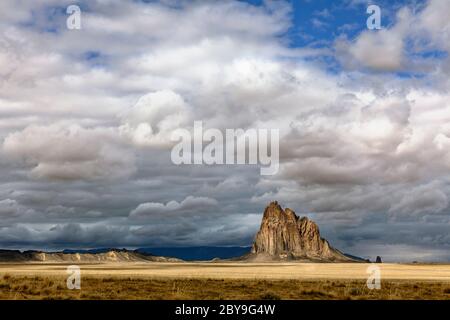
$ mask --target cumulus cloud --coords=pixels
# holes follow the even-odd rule
[[[173,131],[179,128],[191,125],[192,117],[190,108],[185,102],[181,96],[171,91],[167,90],[152,93],[142,96],[134,106],[122,114],[121,117],[124,124],[119,129],[123,135],[128,136],[136,146],[167,146],[170,142],[170,137]]]
[[[121,144],[120,137],[111,129],[104,129],[100,128],[90,129],[84,128],[78,125],[70,125],[57,124],[46,126],[29,126],[22,131],[9,134],[5,139],[3,146],[5,154],[18,159],[23,159],[27,164],[32,166],[31,177],[40,178],[68,180],[85,179],[89,180],[101,178],[114,178],[127,177],[135,171],[134,158]]]
[[[172,200],[165,204],[161,203],[155,203],[153,202],[140,204],[138,207],[130,212],[130,218],[156,217],[161,218],[165,214],[170,214],[179,213],[184,215],[187,214],[197,214],[203,212],[207,212],[217,206],[218,202],[214,199],[206,197],[197,197],[189,196],[180,202]]]
[[[434,57],[426,54],[432,51],[441,50],[448,52],[450,40],[450,25],[447,18],[450,7],[449,2],[437,0],[428,0],[421,9],[406,5],[397,11],[394,23],[378,31],[366,30],[360,33],[355,39],[349,40],[344,36],[337,39],[336,44],[337,57],[344,66],[351,69],[357,69],[366,68],[377,71],[410,71],[422,73],[438,68],[445,72],[445,64]],[[382,14],[387,11],[382,8]]]
[[[376,32],[368,30],[362,33],[352,42],[342,38],[336,42],[336,48],[341,62],[349,68],[354,68],[365,67],[376,70],[385,71],[396,71],[402,69],[405,65],[405,47],[404,38],[408,25],[405,25],[405,21],[409,22],[410,18],[406,16],[409,14],[405,11],[397,18],[400,20],[395,27],[388,30],[384,29]]]

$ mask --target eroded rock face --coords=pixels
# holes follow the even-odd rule
[[[319,229],[315,222],[305,217],[299,218],[292,209],[286,208],[284,211],[277,202],[272,202],[265,209],[260,229],[256,236],[252,249],[252,255],[264,255],[281,259],[307,259],[327,261],[347,261],[351,260],[340,252],[329,245],[328,241],[320,237]]]

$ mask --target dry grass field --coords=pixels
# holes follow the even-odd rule
[[[37,264],[0,264],[0,299],[450,299],[450,265],[434,265],[380,264],[382,280],[380,290],[369,290],[366,285],[368,264],[262,263],[126,263],[81,264],[81,290],[68,290],[66,284],[66,272],[67,264]]]

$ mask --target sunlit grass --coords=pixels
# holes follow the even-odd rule
[[[363,280],[268,280],[224,279],[157,279],[134,277],[87,277],[82,279],[81,290],[69,290],[66,286],[66,278],[61,276],[24,276],[6,274],[0,277],[0,299],[266,299],[270,300],[285,299],[450,299],[450,283],[446,282],[401,280],[397,281],[383,281],[381,290],[369,290]]]

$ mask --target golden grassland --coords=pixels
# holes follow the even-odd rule
[[[380,290],[369,290],[366,285],[368,264],[263,263],[120,263],[80,264],[81,272],[81,290],[68,290],[66,284],[67,275],[66,270],[68,264],[0,264],[0,299],[383,299],[450,299],[450,265],[428,265],[380,264],[382,280]]]

